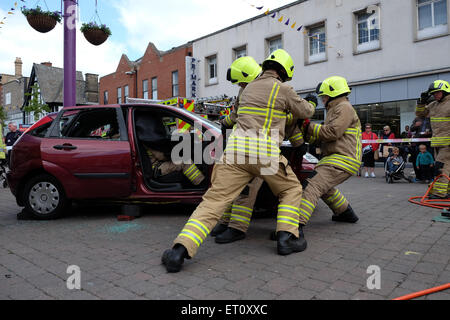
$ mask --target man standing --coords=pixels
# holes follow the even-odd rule
[[[6,146],[8,151],[7,154],[7,161],[9,167],[9,163],[11,148],[21,135],[21,132],[17,130],[17,125],[13,122],[9,122],[8,126],[9,132],[6,134],[5,139]]]
[[[314,106],[298,96],[291,86],[283,83],[292,79],[294,68],[293,61],[289,54],[281,48],[272,53],[262,64],[263,74],[248,85],[241,95],[239,108],[240,113],[223,155],[222,161],[214,166],[210,188],[205,194],[202,201],[192,215],[174,242],[174,247],[163,252],[162,261],[168,272],[179,272],[185,258],[192,258],[228,206],[254,177],[261,177],[266,181],[274,194],[279,198],[277,221],[277,250],[279,255],[286,255],[306,249],[306,243],[299,238],[298,222],[302,188],[294,172],[288,165],[288,161],[280,153],[280,145],[284,138],[284,130],[286,123],[286,116],[290,111],[295,118],[302,119],[311,117],[315,110]]]
[[[450,85],[447,81],[441,80],[435,80],[429,87],[428,91],[422,93],[418,101],[416,109],[416,116],[423,117],[430,117],[432,133],[431,146],[435,148],[435,166],[437,175],[442,174],[450,176]],[[449,198],[450,188],[450,184],[447,178],[443,176],[436,181],[430,193],[429,199],[444,199]],[[432,93],[435,100],[429,104],[425,104]]]
[[[334,221],[355,223],[358,218],[346,199],[336,187],[358,172],[362,159],[361,130],[360,121],[353,107],[348,100],[347,96],[351,91],[344,77],[334,76],[326,79],[318,85],[316,91],[321,97],[327,111],[325,121],[323,125],[311,123],[305,125],[305,140],[322,142],[321,146],[323,157],[316,166],[312,176],[308,178],[303,186],[304,190],[300,208],[300,225],[306,225],[315,209],[319,198],[323,199],[326,204],[331,208],[334,214],[331,219]]]

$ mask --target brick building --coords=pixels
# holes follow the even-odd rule
[[[143,56],[135,61],[130,61],[128,57],[123,53],[115,72],[100,78],[100,104],[107,104],[124,103],[127,97],[162,100],[177,96],[186,96],[186,56],[192,56],[192,47],[191,42],[167,51],[159,51],[154,44],[150,42]]]

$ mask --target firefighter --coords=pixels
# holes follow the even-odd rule
[[[215,241],[218,243],[228,243],[244,239],[248,228],[253,211],[253,207],[259,190],[263,182],[263,178],[255,177],[244,189],[235,201],[226,210],[218,223],[211,232],[211,236],[216,237]],[[245,87],[261,73],[262,69],[260,65],[250,56],[245,56],[235,60],[227,71],[227,80],[234,84],[239,85],[240,89],[232,113],[221,119],[222,131],[224,133],[235,125],[238,116],[239,104],[239,99]]]
[[[418,101],[416,109],[416,116],[421,117],[429,117],[431,122],[432,135],[431,140],[431,147],[435,147],[435,157],[436,161],[435,166],[438,174],[450,175],[450,90],[450,86],[449,82],[442,80],[435,80],[429,87],[428,91],[422,93]],[[448,179],[443,176],[437,179],[430,193],[429,199],[449,199],[450,185]],[[426,104],[431,94],[436,101]]]
[[[312,143],[321,142],[322,158],[316,166],[312,175],[307,179],[303,185],[304,190],[300,207],[300,226],[306,225],[316,207],[318,201],[321,197],[334,213],[332,217],[332,221],[355,223],[358,218],[346,199],[336,187],[358,172],[361,162],[362,155],[361,140],[361,124],[356,112],[348,100],[347,96],[351,91],[344,77],[334,76],[326,79],[317,86],[316,92],[321,97],[326,109],[326,118],[323,125],[305,121],[302,125],[306,141]]]
[[[179,173],[182,172],[185,177],[194,185],[198,185],[206,178],[203,174],[195,164],[176,164],[169,160],[167,156],[163,152],[150,147],[147,144],[143,143],[148,157],[150,160],[151,169],[147,167],[147,171],[151,172],[151,176],[153,179],[166,180],[166,181],[174,178],[179,181]]]
[[[205,194],[202,201],[192,215],[174,242],[174,247],[163,252],[162,261],[168,272],[179,272],[185,258],[193,258],[198,248],[216,224],[227,207],[254,177],[262,176],[279,200],[277,223],[277,251],[281,256],[305,250],[305,244],[299,237],[298,222],[302,188],[296,176],[288,164],[287,159],[280,154],[279,146],[283,140],[287,114],[291,112],[295,118],[303,119],[311,117],[315,110],[314,106],[298,96],[291,86],[283,83],[292,79],[294,68],[293,60],[285,50],[277,49],[262,64],[263,74],[247,85],[240,98],[239,105],[239,115],[220,162],[215,165],[212,174],[211,187]]]

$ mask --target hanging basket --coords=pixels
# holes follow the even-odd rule
[[[57,21],[54,17],[48,15],[40,14],[35,14],[31,15],[27,15],[26,17],[28,22],[31,27],[37,31],[42,33],[46,33],[50,31],[55,28]]]
[[[83,32],[84,36],[88,42],[92,44],[97,46],[100,45],[106,41],[109,36],[106,32],[100,29],[89,29],[84,31]]]

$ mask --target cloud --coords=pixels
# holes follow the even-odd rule
[[[154,43],[159,50],[167,50],[208,34],[263,13],[250,5],[252,3],[274,9],[294,1],[284,0],[271,0],[261,1],[257,1],[235,0],[222,1],[194,0],[187,1],[175,0],[156,1],[140,0],[115,0],[112,4],[119,12],[118,20],[127,31],[127,46],[134,51],[143,52],[150,41]]]
[[[0,42],[1,46],[0,55],[0,73],[14,74],[14,62],[17,57],[21,57],[23,64],[23,76],[29,76],[31,72],[32,64],[50,61],[56,67],[63,67],[63,59],[64,55],[63,42],[63,25],[59,24],[51,31],[44,34],[38,32],[31,28],[26,19],[20,12],[9,16],[0,30]],[[116,43],[108,39],[105,43],[100,46],[94,46],[87,42],[83,35],[77,27],[77,70],[86,73],[95,73],[101,76],[109,73],[114,72],[122,53],[126,51],[125,45],[121,43]],[[5,11],[0,9],[0,17],[5,16]]]

